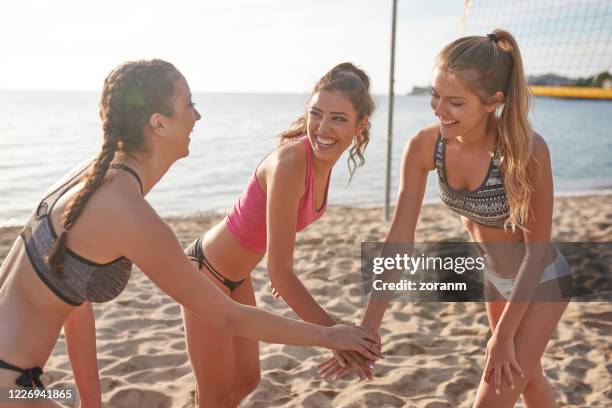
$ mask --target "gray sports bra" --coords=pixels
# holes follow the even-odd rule
[[[50,215],[55,204],[63,194],[81,181],[89,167],[87,166],[73,177],[42,200],[31,216],[20,235],[24,241],[27,254],[33,268],[41,280],[61,299],[70,305],[77,306],[86,301],[101,303],[111,300],[120,294],[126,286],[131,273],[132,262],[123,256],[109,263],[101,264],[90,261],[67,249],[64,265],[64,272],[62,278],[51,271],[46,258],[57,237],[56,233],[53,227]],[[136,177],[142,190],[142,183],[136,172],[123,164],[111,164],[111,168],[120,169],[128,172]]]
[[[503,228],[505,222],[509,216],[509,203],[503,181],[498,152],[496,151],[491,160],[488,171],[482,184],[475,190],[461,190],[450,187],[447,182],[445,162],[445,140],[439,133],[434,152],[434,160],[438,175],[438,180],[441,200],[454,212],[485,226]]]

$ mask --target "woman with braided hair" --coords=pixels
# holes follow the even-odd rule
[[[91,302],[104,302],[113,299],[126,287],[133,262],[160,288],[206,324],[242,337],[286,344],[354,350],[373,360],[379,355],[379,338],[369,331],[355,326],[322,327],[282,317],[233,301],[201,274],[185,255],[175,235],[144,198],[177,159],[188,155],[189,135],[200,115],[193,105],[188,83],[172,64],[160,60],[127,62],[112,71],[105,81],[100,103],[100,115],[103,123],[104,139],[101,151],[92,162],[83,163],[52,187],[34,211],[1,267],[2,285],[0,289],[0,388],[43,386],[39,377],[63,326],[76,381],[86,406],[100,406],[100,392],[95,353],[95,332]],[[35,407],[58,406],[55,402],[36,403]]]
[[[366,73],[351,63],[343,63],[334,67],[316,83],[307,103],[305,111],[280,137],[279,146],[263,160],[253,173],[247,186],[225,219],[220,222],[192,243],[186,252],[204,274],[228,296],[241,304],[256,305],[250,274],[266,254],[269,279],[275,297],[282,297],[303,321],[328,326],[336,324],[336,320],[319,305],[296,275],[293,266],[294,247],[297,233],[320,218],[324,214],[327,204],[327,193],[333,167],[345,151],[349,151],[348,165],[352,177],[356,167],[364,163],[363,154],[369,140],[369,118],[375,109],[370,90],[370,80]],[[191,311],[184,308],[185,329],[188,351],[196,379],[196,405],[204,407],[234,407],[257,386],[260,379],[259,347],[258,342],[213,326]],[[351,365],[362,378],[371,377],[369,366],[370,360],[356,353],[333,351],[344,364]]]

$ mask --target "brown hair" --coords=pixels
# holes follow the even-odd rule
[[[315,85],[309,96],[308,102],[315,93],[322,91],[335,91],[342,92],[351,102],[357,113],[357,122],[366,117],[370,117],[376,107],[370,91],[370,80],[367,74],[352,63],[346,62],[337,65],[324,75]],[[348,165],[351,179],[357,167],[362,166],[365,162],[363,154],[369,142],[371,125],[369,120],[361,134],[357,135],[349,151]],[[279,136],[281,145],[306,133],[307,129],[307,112],[299,117],[283,132]]]
[[[529,214],[529,204],[533,188],[527,175],[527,168],[532,158],[533,146],[533,130],[528,119],[531,95],[525,78],[521,55],[516,40],[509,32],[499,29],[486,36],[469,36],[458,39],[449,44],[441,51],[436,60],[436,66],[459,79],[480,98],[482,103],[489,104],[495,93],[501,91],[504,96],[497,126],[498,137],[497,146],[502,159],[500,164],[510,207],[510,215],[504,226],[510,226],[514,232],[516,227],[524,228]]]
[[[171,98],[174,91],[174,83],[181,75],[173,65],[163,60],[153,59],[127,62],[114,69],[105,79],[99,104],[103,130],[103,144],[100,152],[94,160],[88,173],[84,178],[84,185],[67,203],[62,215],[62,229],[50,251],[47,259],[53,272],[61,276],[67,247],[68,230],[74,225],[91,195],[102,184],[116,151],[132,152],[145,149],[144,128],[153,113],[159,113],[169,117],[173,112]]]

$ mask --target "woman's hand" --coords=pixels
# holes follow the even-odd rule
[[[278,300],[280,298],[280,294],[279,293],[276,289],[277,288],[273,287],[272,282],[269,282],[269,287],[271,291],[274,298]]]
[[[319,375],[324,379],[332,377],[333,380],[343,378],[347,373],[354,372],[363,380],[371,380],[373,376],[372,372],[374,368],[374,361],[366,359],[361,355],[353,351],[343,351],[333,350],[333,357],[318,365]]]
[[[335,380],[341,378],[353,371],[351,367],[347,365],[343,362],[341,363],[336,357],[335,352],[334,355],[327,360],[317,366],[319,376],[325,379],[332,378],[330,379]]]
[[[515,352],[514,338],[507,336],[503,337],[494,333],[488,342],[485,357],[486,363],[483,375],[483,379],[485,383],[490,384],[493,376],[495,392],[500,395],[502,383],[502,374],[505,378],[511,389],[514,389],[514,383],[512,369],[523,377],[523,372],[517,362]]]
[[[64,323],[64,331],[67,350],[82,408],[100,408],[102,404],[101,389],[97,363],[95,318],[92,304],[89,302],[85,302],[81,305],[74,308]]]
[[[335,325],[330,327],[325,328],[327,337],[325,347],[337,350],[352,350],[369,360],[375,361],[383,357],[381,350],[381,341],[379,336],[373,329],[360,326],[350,325]]]

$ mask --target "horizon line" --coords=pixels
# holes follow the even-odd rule
[[[217,94],[266,94],[289,95],[306,95],[310,92],[282,91],[214,91],[192,90],[192,93]],[[0,88],[0,92],[75,92],[101,92],[101,90],[91,89],[49,88],[40,89],[28,88]],[[398,96],[411,95],[412,90],[407,91],[394,92],[394,96]],[[388,96],[388,92],[373,92],[373,96]]]

